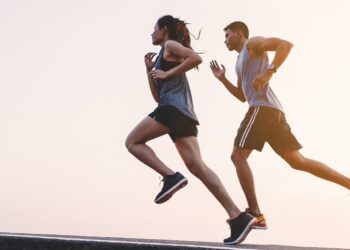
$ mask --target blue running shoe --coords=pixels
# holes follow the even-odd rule
[[[235,245],[240,243],[243,242],[246,237],[252,229],[257,222],[257,219],[253,216],[245,212],[241,212],[239,216],[233,219],[228,221],[231,231],[231,236],[225,239],[224,240],[224,244],[229,245]]]
[[[164,184],[162,189],[155,199],[155,203],[160,204],[165,202],[171,198],[174,193],[175,193],[182,188],[187,185],[188,181],[183,175],[178,172],[172,175],[166,176],[163,179]]]

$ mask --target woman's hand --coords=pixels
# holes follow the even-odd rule
[[[154,56],[158,54],[157,53],[151,52],[149,53],[147,53],[144,57],[146,67],[147,71],[148,72],[152,70],[155,64],[155,61],[153,61]]]
[[[155,70],[153,70],[149,72],[149,77],[150,75],[151,79],[156,80],[163,80],[168,78],[168,76],[167,72],[157,69]]]

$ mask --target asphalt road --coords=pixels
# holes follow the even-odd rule
[[[207,242],[177,241],[141,239],[113,238],[115,237],[95,237],[79,236],[57,235],[24,234],[16,233],[0,233],[0,250],[125,250],[171,250],[193,250],[217,250],[230,250],[235,249],[258,250],[342,250],[350,250],[350,248],[346,249],[332,248],[321,248],[301,247],[274,245],[256,245],[244,244],[232,246],[227,246],[221,243]]]

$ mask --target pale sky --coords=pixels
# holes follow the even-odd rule
[[[198,138],[204,160],[219,176],[237,205],[244,211],[247,206],[230,158],[236,131],[248,107],[232,97],[211,74],[208,61],[215,59],[226,66],[229,79],[236,82],[234,67],[237,54],[226,50],[223,29],[231,21],[240,20],[249,24],[251,36],[278,37],[292,42],[294,47],[286,61],[271,81],[271,85],[282,103],[293,132],[304,147],[301,152],[308,157],[322,161],[343,174],[350,176],[349,152],[350,130],[349,107],[350,79],[348,68],[350,55],[350,18],[348,14],[350,2],[345,0],[242,1],[134,0],[64,0],[48,1],[0,0],[0,155],[1,181],[0,232],[60,234],[207,241],[221,242],[229,233],[224,210],[205,188],[184,166],[171,140],[166,135],[150,143],[160,158],[174,170],[183,172],[189,180],[189,185],[164,205],[157,205],[152,201],[161,188],[159,176],[128,153],[124,145],[125,137],[135,125],[156,107],[148,88],[143,57],[148,52],[157,52],[161,49],[152,45],[150,36],[157,18],[168,13],[186,20],[192,33],[202,32],[200,41],[193,41],[193,48],[203,53],[203,62],[198,71],[188,72],[196,112],[200,121]],[[266,145],[262,153],[254,152],[249,159],[254,173],[259,202],[269,227],[267,231],[253,230],[243,243],[258,244],[275,244],[328,247],[350,247],[349,229],[350,215],[350,191],[307,174],[293,170]]]

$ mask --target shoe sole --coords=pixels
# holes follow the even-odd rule
[[[256,225],[252,228],[254,229],[261,230],[266,230],[269,228],[266,226],[260,226]]]
[[[173,195],[179,190],[184,187],[188,184],[188,180],[185,178],[175,185],[171,189],[156,200],[155,199],[155,203],[160,204],[165,202],[169,200],[172,196]]]
[[[263,218],[258,219],[256,216],[258,222],[255,224],[254,229],[262,230],[266,230],[268,229],[265,219]]]
[[[266,230],[268,229],[264,216],[262,214],[258,216],[255,216],[251,213],[249,208],[248,208],[244,211],[251,215],[255,217],[258,221],[253,228],[254,229],[262,230]]]
[[[235,245],[239,244],[244,241],[247,236],[249,233],[254,227],[257,222],[256,218],[253,218],[248,224],[241,234],[237,239],[238,240],[236,240],[232,242],[224,242],[225,245]]]

